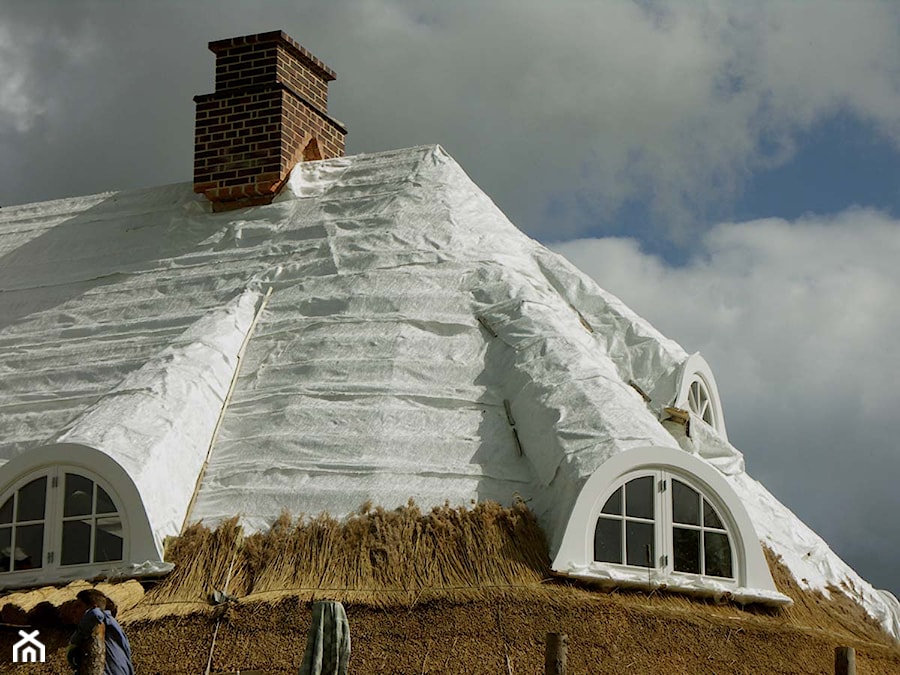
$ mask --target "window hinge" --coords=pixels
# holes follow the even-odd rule
[[[54,563],[54,552],[52,551],[48,551],[46,556],[48,565],[49,563]]]
[[[51,488],[58,488],[58,483],[59,481],[58,476],[52,476],[51,479]]]
[[[667,489],[667,480],[661,480],[659,483],[658,491],[661,493],[666,491]]]
[[[663,567],[667,566],[668,562],[668,557],[667,555],[664,555],[660,556],[660,566]]]

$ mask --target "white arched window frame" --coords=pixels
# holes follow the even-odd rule
[[[731,533],[736,528],[721,500],[684,472],[668,468],[644,468],[626,474],[607,488],[596,502],[601,505],[595,521],[593,561],[639,572],[652,569],[664,575],[703,580],[707,578],[728,586],[737,586],[740,570]]]
[[[116,490],[103,478],[85,467],[72,465],[53,465],[34,470],[18,478],[0,497],[0,584],[7,586],[26,584],[33,580],[84,578],[98,575],[120,566],[130,555],[130,544],[128,515]]]
[[[61,525],[53,525],[60,538],[51,537],[43,553],[43,567],[0,574],[0,590],[50,583],[60,583],[79,578],[111,575],[130,576],[152,575],[169,572],[171,565],[162,562],[162,541],[155,539],[142,497],[128,471],[112,456],[98,449],[78,443],[53,443],[24,452],[0,466],[0,497],[5,501],[12,493],[33,479],[56,469],[69,468],[82,475],[97,479],[114,501],[121,515],[125,539],[122,562],[96,563],[85,565],[59,565],[56,557],[60,549],[51,547],[61,544]],[[54,560],[48,564],[45,554],[54,551]]]
[[[709,365],[699,353],[695,353],[686,360],[682,367],[676,389],[676,394],[673,407],[692,412],[696,418],[701,420],[715,430],[723,439],[727,441],[727,434],[721,402],[715,378]]]
[[[631,449],[614,455],[594,471],[581,489],[565,527],[561,542],[550,569],[559,574],[596,582],[602,585],[644,588],[660,588],[716,597],[728,594],[742,602],[759,602],[772,605],[791,604],[791,599],[777,591],[756,532],[740,499],[723,475],[705,461],[679,449],[657,446]],[[732,557],[733,577],[724,578],[711,575],[678,573],[671,560],[660,562],[660,555],[671,555],[664,544],[654,544],[653,566],[595,561],[594,550],[596,524],[609,498],[617,488],[634,477],[653,474],[681,480],[704,496],[714,507],[727,532]],[[673,522],[663,520],[657,527],[669,528]],[[659,492],[653,498],[659,500]]]

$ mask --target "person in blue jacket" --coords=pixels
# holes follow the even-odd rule
[[[101,623],[105,624],[105,644],[106,650],[104,675],[134,675],[130,645],[121,627],[107,607],[108,599],[103,593],[95,589],[84,589],[75,596],[80,606],[76,608],[76,612],[83,607],[83,615],[76,630],[70,640],[67,656],[70,665],[78,672],[79,660],[94,628]]]

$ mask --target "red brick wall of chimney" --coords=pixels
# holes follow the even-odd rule
[[[305,158],[331,158],[343,156],[346,129],[327,114],[328,82],[335,79],[335,73],[283,32],[276,31],[212,42],[208,46],[216,55],[216,89],[214,93],[194,97],[196,108],[194,171],[194,191],[205,195],[217,210],[269,203],[281,188],[295,164]]]

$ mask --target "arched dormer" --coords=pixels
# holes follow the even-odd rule
[[[683,365],[679,375],[673,407],[689,411],[716,431],[727,442],[727,435],[722,407],[716,382],[709,364],[698,352],[688,358]]]
[[[706,462],[675,448],[647,447],[625,451],[610,458],[591,475],[578,496],[551,569],[558,573],[611,586],[666,589],[708,596],[730,596],[741,602],[759,602],[775,605],[790,604],[790,599],[776,590],[757,535],[744,506],[724,477]]]
[[[0,588],[19,587],[113,574],[125,575],[144,566],[161,560],[141,498],[132,480],[117,462],[104,453],[79,444],[55,444],[27,452],[0,466]]]

